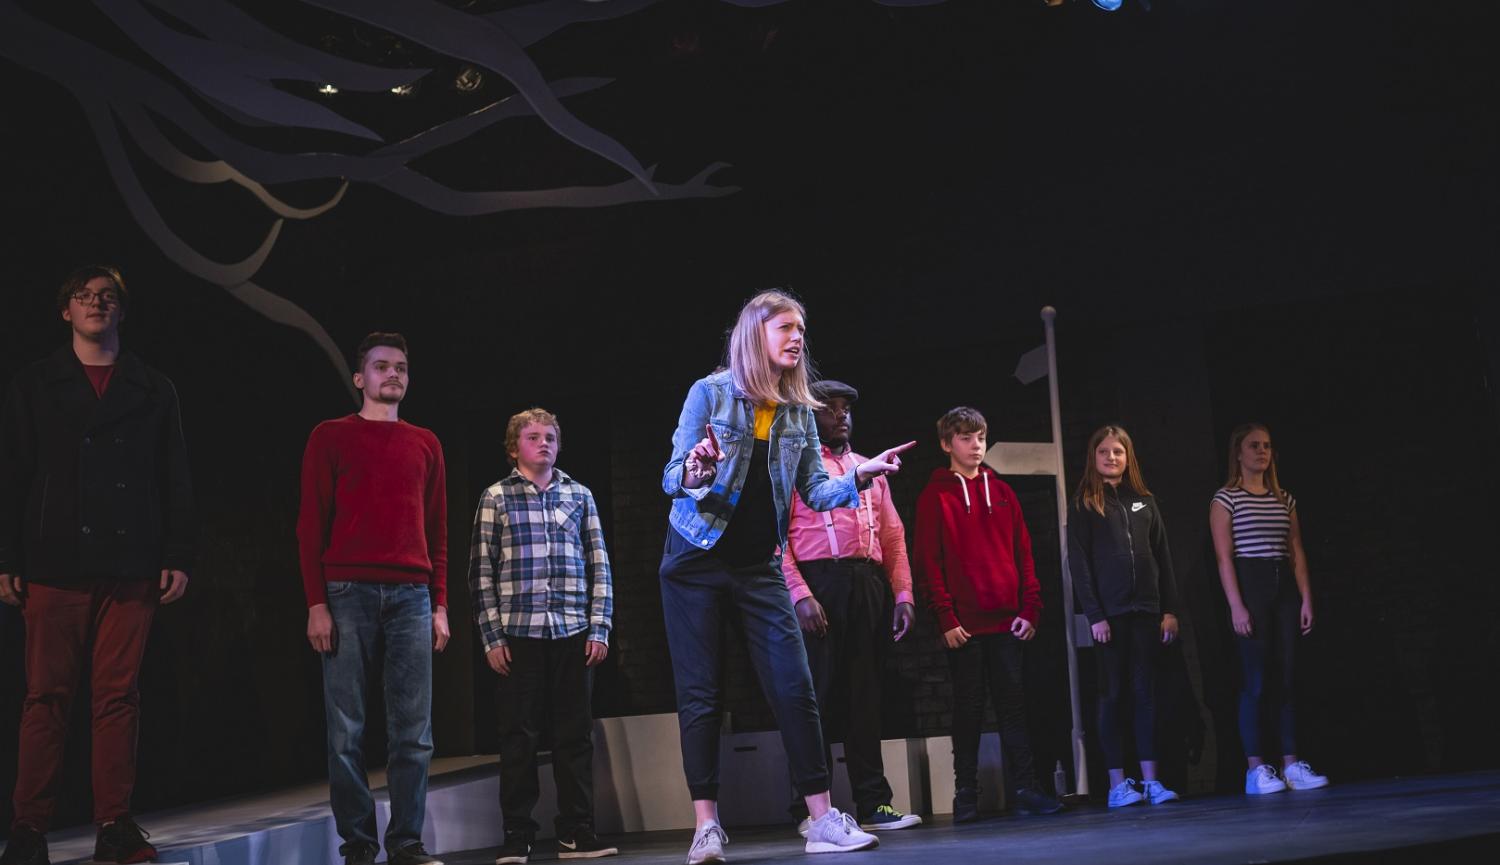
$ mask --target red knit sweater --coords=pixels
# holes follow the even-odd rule
[[[963,481],[949,469],[936,469],[918,499],[913,564],[942,632],[962,625],[971,635],[1007,632],[1018,615],[1037,626],[1042,607],[1040,587],[1033,565],[1030,538],[1014,491],[987,468],[982,468],[978,478]]]
[[[446,486],[443,451],[432,431],[404,422],[369,421],[356,414],[320,423],[311,434],[305,450],[301,474],[301,503],[297,528],[302,576],[308,606],[326,603],[325,582],[427,583],[431,588],[433,607],[446,606],[447,544]]]

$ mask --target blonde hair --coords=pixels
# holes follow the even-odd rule
[[[764,323],[775,316],[794,311],[806,321],[805,309],[799,301],[781,290],[772,289],[758,293],[745,303],[730,334],[728,352],[729,367],[735,386],[757,404],[774,403],[805,406],[815,410],[824,406],[811,392],[813,363],[804,337],[800,363],[792,370],[778,370],[773,367],[768,356]]]
[[[1131,438],[1122,426],[1107,425],[1095,431],[1090,437],[1087,449],[1087,458],[1083,474],[1074,496],[1075,504],[1104,514],[1104,479],[1097,469],[1096,451],[1106,438],[1112,437],[1118,440],[1125,449],[1127,461],[1123,481],[1138,495],[1150,495],[1141,472]]]
[[[1232,431],[1229,442],[1227,477],[1224,486],[1228,489],[1241,488],[1243,481],[1243,475],[1239,459],[1239,453],[1245,439],[1252,433],[1258,431],[1265,432],[1270,438],[1270,431],[1266,425],[1256,422],[1250,422],[1241,425]],[[1281,489],[1277,475],[1275,451],[1273,446],[1271,456],[1264,478],[1267,487],[1281,502],[1287,502],[1288,495]]]
[[[522,431],[529,423],[553,427],[556,431],[558,443],[560,447],[561,433],[560,426],[555,415],[544,409],[538,407],[534,407],[511,416],[507,424],[505,439],[506,456],[512,465],[516,465],[515,455],[519,450],[519,438]]]

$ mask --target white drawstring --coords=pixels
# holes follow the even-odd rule
[[[955,471],[953,473],[959,482],[963,493],[966,513],[971,513],[971,503],[965,479],[960,473]]]
[[[963,493],[966,513],[971,513],[971,502],[967,487],[966,479],[960,473],[955,471],[953,473],[959,482]],[[986,509],[987,513],[993,514],[992,503],[990,489],[988,482],[988,473],[981,471],[981,477],[983,478],[985,495]]]

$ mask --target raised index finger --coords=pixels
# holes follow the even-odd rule
[[[713,428],[711,424],[706,424],[705,427],[708,439],[713,448],[715,458],[722,453]]]
[[[915,446],[918,443],[914,440],[891,448],[887,451],[887,454],[893,456],[903,452]]]

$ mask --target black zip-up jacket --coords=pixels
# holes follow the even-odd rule
[[[1076,501],[1069,508],[1068,531],[1069,567],[1076,600],[1090,623],[1095,625],[1109,617],[1132,612],[1176,613],[1177,600],[1175,582],[1164,524],[1155,498],[1105,484],[1104,491],[1104,511],[1102,515]]]
[[[0,417],[0,571],[43,584],[62,584],[101,579],[156,579],[162,569],[190,570],[193,556],[193,511],[188,458],[182,430],[177,395],[171,381],[129,352],[121,352],[103,397],[98,397],[70,344],[49,357],[21,369],[11,381]]]

